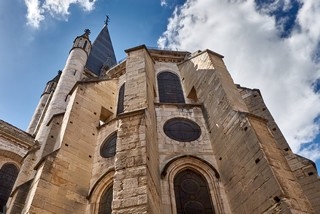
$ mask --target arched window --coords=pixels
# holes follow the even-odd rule
[[[111,205],[112,205],[113,195],[113,186],[107,188],[102,195],[100,202],[99,209],[99,214],[111,214],[112,210]]]
[[[170,72],[162,72],[158,74],[157,78],[158,82],[159,98],[160,102],[169,103],[185,103],[184,97],[179,77],[177,75]]]
[[[2,166],[0,170],[0,212],[3,212],[4,207],[9,197],[16,179],[18,174],[18,168],[13,164],[11,164],[7,163]]]
[[[197,173],[189,169],[187,169],[175,175],[174,182],[174,190],[176,202],[177,212],[178,214],[187,213],[193,213],[210,214],[215,213],[212,203],[208,185],[204,177]]]
[[[109,135],[103,143],[100,149],[100,153],[102,157],[107,158],[115,156],[116,152],[116,146],[117,136],[117,132],[115,132],[110,135],[110,137]]]
[[[125,84],[123,84],[120,88],[118,96],[117,111],[117,115],[121,113],[123,113],[124,109],[124,96],[125,88]]]

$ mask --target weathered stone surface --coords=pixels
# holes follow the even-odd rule
[[[8,213],[99,213],[99,209],[107,202],[111,204],[112,214],[137,213],[177,213],[176,207],[178,203],[175,180],[179,173],[189,170],[200,176],[209,195],[208,199],[216,213],[315,213],[319,212],[320,186],[316,170],[311,162],[304,158],[293,154],[263,101],[259,91],[245,88],[235,85],[223,62],[221,55],[208,50],[191,54],[187,52],[162,50],[148,50],[144,45],[127,50],[126,60],[104,72],[101,77],[93,77],[85,67],[85,52],[78,47],[73,50],[52,98],[48,97],[42,98],[31,123],[30,130],[37,134],[35,138],[38,142],[30,135],[0,121],[0,166],[6,162],[13,162],[21,168],[14,190],[8,204]],[[180,81],[185,103],[160,103],[157,76],[164,71],[174,73]],[[168,137],[163,128],[165,123],[172,118],[194,121],[200,128],[200,137],[183,143]],[[123,111],[117,114],[118,101],[121,96],[119,89],[124,86]],[[116,144],[107,144],[109,137],[116,135]],[[109,156],[102,157],[101,152],[102,148],[110,152]],[[193,202],[201,194],[197,192],[190,195]],[[107,197],[112,187],[112,199],[104,201]],[[49,101],[48,108],[43,106],[44,100]],[[180,126],[175,132],[184,134]],[[188,188],[184,187],[183,192],[188,195]]]

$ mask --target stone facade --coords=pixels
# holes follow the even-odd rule
[[[86,67],[86,61],[90,54],[91,44],[87,33],[76,38],[65,67],[59,77],[49,82],[36,110],[28,130],[28,134],[0,120],[0,164],[11,163],[18,169],[19,173],[3,210],[7,213],[59,213],[110,213],[114,214],[135,213],[274,213],[320,213],[320,181],[314,164],[309,160],[293,153],[264,103],[259,90],[245,88],[235,84],[225,66],[221,55],[209,50],[199,51],[192,54],[188,52],[150,49],[143,45],[126,50],[127,58],[118,64],[101,68],[99,76]]]

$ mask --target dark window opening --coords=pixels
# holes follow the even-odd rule
[[[169,120],[165,123],[163,128],[166,135],[172,139],[178,141],[184,142],[188,142],[196,140],[200,137],[201,133],[201,129],[199,125],[196,123],[190,120],[183,118],[174,118]]]
[[[115,156],[116,150],[117,133],[118,132],[115,132],[109,136],[104,142],[102,145],[101,150],[100,148],[100,153],[102,157],[107,158]]]
[[[117,115],[124,112],[124,96],[125,88],[125,84],[123,84],[120,88],[118,96],[117,111]]]
[[[85,41],[83,48],[84,49],[86,49],[87,43],[87,41]]]
[[[278,203],[282,200],[277,196],[276,196],[273,198],[276,203]]]
[[[18,168],[13,164],[4,164],[0,170],[0,212],[3,212],[6,204],[11,192],[16,179],[18,174]]]
[[[99,214],[111,214],[112,212],[112,208],[113,192],[113,188],[111,185],[111,187],[105,190],[101,198],[99,208]]]
[[[158,82],[159,98],[160,102],[169,103],[185,103],[184,97],[179,77],[176,75],[170,72],[162,72],[158,74],[157,78]]]
[[[197,94],[195,89],[193,86],[192,88],[188,96],[187,95],[188,98],[193,100],[195,102],[199,101],[198,100]]]
[[[213,207],[209,189],[208,185],[205,179],[199,174],[189,169],[183,171],[176,175],[174,179],[174,188],[177,211],[178,214],[193,214],[197,213],[206,214],[214,214],[215,212]]]

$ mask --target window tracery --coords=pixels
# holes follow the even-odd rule
[[[176,202],[177,214],[191,214],[195,213],[200,214],[211,214],[215,213],[213,208],[209,189],[206,180],[198,173],[190,169],[186,169],[175,176],[174,181],[174,189]]]

